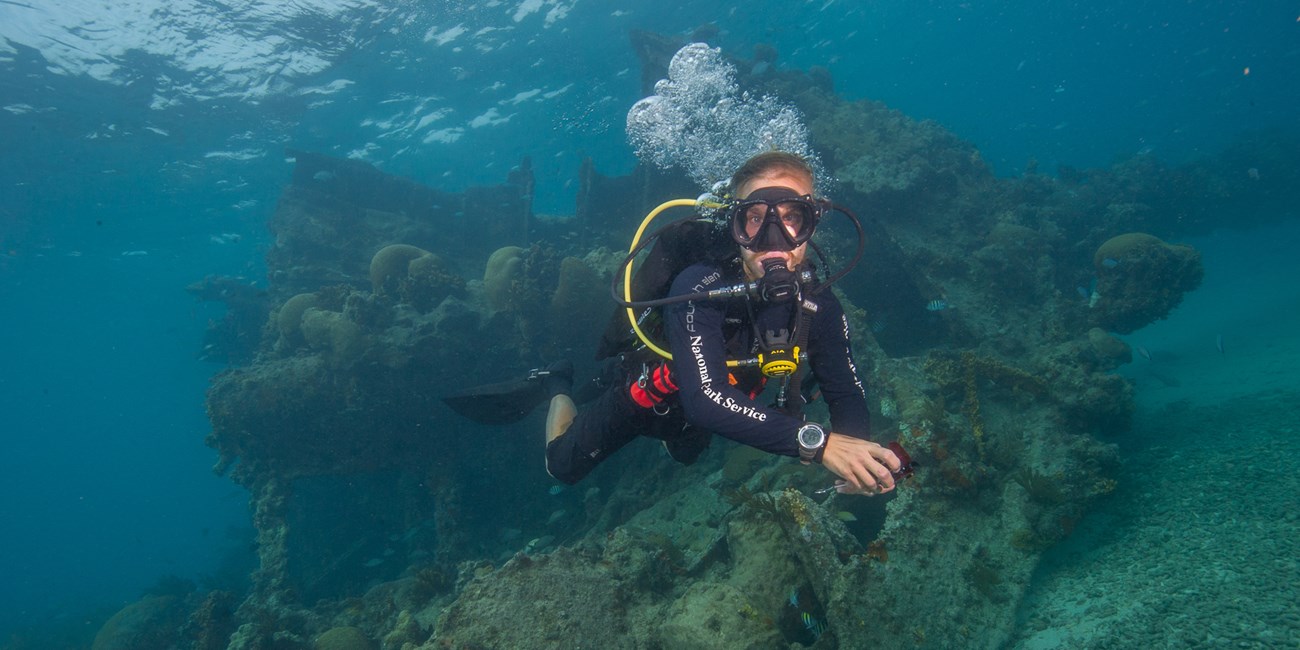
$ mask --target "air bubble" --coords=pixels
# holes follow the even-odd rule
[[[736,69],[722,58],[721,50],[702,43],[692,43],[680,49],[669,64],[669,77],[655,83],[655,94],[637,101],[629,110],[627,118],[627,137],[640,159],[663,169],[680,168],[704,188],[728,178],[739,165],[757,153],[777,149],[801,155],[817,170],[819,179],[825,179],[819,162],[809,143],[809,133],[797,109],[771,96],[754,97],[749,92],[741,93],[735,81]]]

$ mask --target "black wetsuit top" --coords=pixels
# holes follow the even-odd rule
[[[772,453],[798,457],[796,433],[803,421],[751,398],[750,394],[761,388],[762,376],[757,368],[734,369],[729,375],[726,358],[752,358],[758,348],[744,299],[694,301],[672,305],[664,310],[664,326],[673,356],[673,379],[680,389],[678,397],[687,422],[694,426]],[[830,409],[831,431],[866,439],[871,428],[864,390],[856,371],[843,307],[828,289],[810,297],[817,306],[808,334],[808,364]],[[716,266],[696,263],[678,275],[672,285],[669,296],[686,295],[737,283],[739,278],[730,277]],[[794,301],[784,304],[753,303],[754,316],[761,331],[791,327],[799,305]]]

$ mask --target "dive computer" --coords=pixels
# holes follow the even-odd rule
[[[799,446],[800,461],[806,465],[815,461],[821,462],[827,439],[827,435],[823,427],[818,424],[810,422],[799,428],[796,435]]]

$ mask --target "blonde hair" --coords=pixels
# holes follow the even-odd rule
[[[808,177],[811,186],[816,186],[816,178],[814,169],[805,158],[796,154],[784,151],[774,150],[758,154],[745,161],[733,174],[730,180],[728,188],[729,192],[734,195],[739,189],[751,180],[775,171],[782,171]]]

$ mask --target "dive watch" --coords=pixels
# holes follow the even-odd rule
[[[806,465],[815,461],[821,463],[827,440],[827,435],[823,427],[818,424],[810,422],[799,428],[796,435],[799,446],[799,453],[800,461]]]

